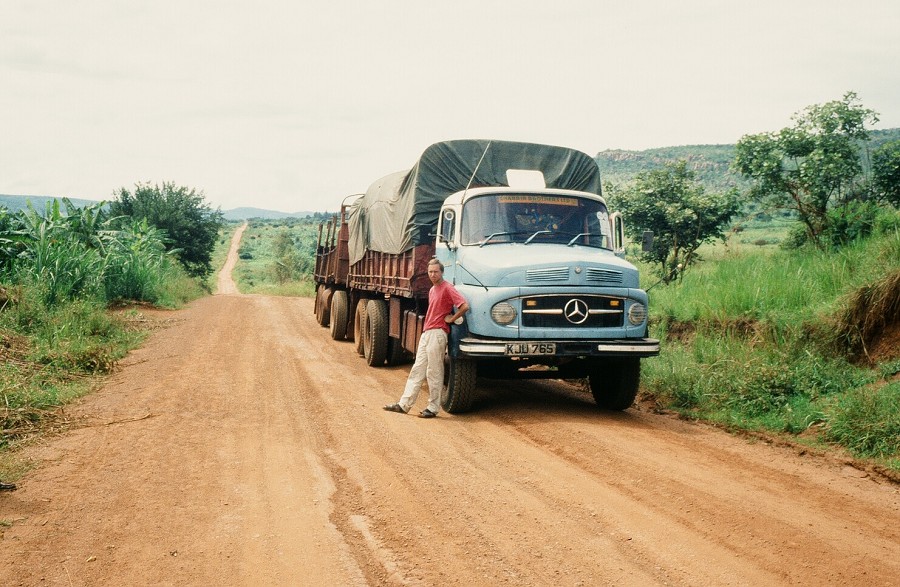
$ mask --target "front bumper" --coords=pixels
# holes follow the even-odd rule
[[[529,357],[650,357],[659,355],[660,345],[659,339],[643,338],[589,340],[524,340],[520,339],[504,340],[474,338],[470,336],[462,338],[459,342],[459,356],[475,358]],[[522,350],[529,345],[534,345],[534,354]],[[555,347],[553,353],[539,352],[546,350],[548,344]]]

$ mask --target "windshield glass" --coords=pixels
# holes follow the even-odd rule
[[[602,202],[581,197],[534,194],[489,194],[468,200],[463,208],[461,242],[465,245],[485,245],[508,242],[531,243],[555,243],[573,246],[577,245],[604,248],[610,248],[610,227],[607,209]]]

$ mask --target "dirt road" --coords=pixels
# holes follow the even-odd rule
[[[131,354],[103,389],[66,410],[81,425],[26,450],[35,464],[14,493],[0,495],[0,585],[584,585],[896,585],[900,572],[900,492],[898,486],[830,459],[733,437],[711,428],[632,409],[620,414],[599,412],[589,397],[560,382],[496,383],[473,414],[425,420],[380,410],[399,396],[408,367],[371,369],[353,352],[352,343],[334,341],[316,324],[311,300],[229,294],[204,298],[182,311],[152,314],[164,324],[143,348]]]

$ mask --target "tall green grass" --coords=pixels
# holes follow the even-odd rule
[[[857,242],[838,251],[822,251],[811,249],[754,254],[745,252],[692,267],[672,287],[656,287],[650,292],[655,314],[667,320],[696,321],[714,324],[740,318],[763,320],[780,325],[796,324],[820,314],[834,311],[841,295],[881,278],[893,257],[894,266],[900,265],[900,232],[893,232],[867,241]]]
[[[145,222],[124,223],[123,228],[113,229],[111,219],[106,218],[99,204],[80,209],[63,200],[64,210],[58,201],[50,202],[42,214],[31,208],[12,214],[0,207],[0,448],[35,433],[54,413],[57,407],[91,389],[98,375],[109,373],[120,359],[144,337],[119,314],[109,311],[111,306],[139,302],[175,307],[204,294],[202,283],[187,276],[182,268],[165,252],[162,233]]]
[[[847,344],[837,344],[841,330],[857,328],[847,320],[864,320],[858,314],[868,312],[887,314],[878,324],[896,324],[898,290],[896,273],[900,268],[900,231],[892,230],[828,253],[815,250],[718,251],[717,261],[694,266],[672,285],[651,289],[652,334],[663,339],[661,355],[643,362],[642,383],[661,406],[732,428],[800,434],[810,430],[818,441],[836,443],[860,457],[877,459],[900,470],[897,385],[888,382],[900,368],[896,356],[888,364],[870,365],[851,362],[859,357]],[[859,303],[861,291],[878,291],[878,304]]]

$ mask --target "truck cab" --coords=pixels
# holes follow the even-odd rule
[[[538,188],[501,187],[470,188],[447,197],[438,218],[435,254],[445,265],[445,275],[467,299],[471,308],[464,324],[453,329],[450,343],[451,365],[450,398],[452,402],[453,362],[458,363],[457,370],[476,369],[479,377],[588,377],[597,404],[617,410],[630,406],[638,390],[641,358],[659,354],[659,340],[647,338],[648,297],[639,286],[638,269],[622,258],[622,222],[609,212],[601,195],[573,190]],[[461,386],[471,378],[462,377]]]

